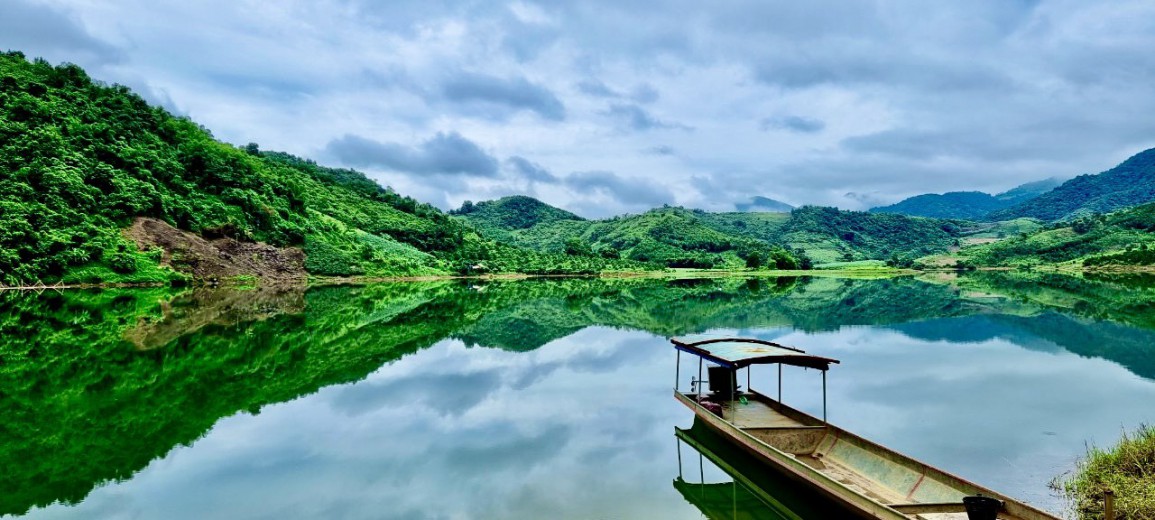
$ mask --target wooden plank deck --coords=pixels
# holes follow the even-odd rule
[[[802,427],[806,425],[782,414],[773,409],[768,404],[756,399],[749,399],[747,403],[743,404],[739,401],[728,402],[722,403],[723,411],[723,418],[740,428],[785,428]]]

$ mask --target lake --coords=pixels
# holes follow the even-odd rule
[[[594,279],[404,283],[291,289],[121,289],[0,294],[0,514],[36,518],[808,518],[820,516],[821,505],[793,499],[795,492],[772,482],[759,491],[781,499],[787,512],[770,510],[733,476],[675,436],[675,428],[691,428],[694,414],[673,398],[675,356],[668,336],[706,332],[767,338],[841,360],[828,374],[830,421],[874,441],[1046,509],[1061,513],[1065,505],[1047,486],[1051,479],[1071,470],[1087,444],[1112,445],[1124,431],[1155,419],[1155,283],[1148,277],[1077,277],[1053,274],[981,273],[872,280],[828,278]],[[784,402],[821,415],[821,379],[816,372],[786,367]],[[752,387],[769,390],[775,384],[774,367],[753,370]],[[747,466],[741,481],[765,479]]]

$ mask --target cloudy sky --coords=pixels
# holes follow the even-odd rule
[[[1101,2],[1000,0],[945,2],[883,1],[533,2],[316,0],[157,2],[153,0],[3,0],[0,4],[0,46],[58,62],[77,62],[98,79],[128,85],[149,99],[210,128],[223,141],[291,152],[328,165],[355,167],[387,185],[444,208],[520,192],[592,217],[642,210],[667,203],[725,211],[757,194],[793,204],[823,204],[858,210],[920,193],[975,189],[996,192],[1026,181],[1103,171],[1155,142],[1155,3],[1146,0]]]

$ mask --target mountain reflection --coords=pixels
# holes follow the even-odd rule
[[[363,380],[381,366],[450,338],[470,346],[524,353],[591,327],[642,331],[659,337],[718,330],[836,331],[849,326],[883,326],[912,338],[955,343],[982,342],[996,337],[1031,350],[1069,352],[1119,363],[1138,376],[1155,380],[1155,357],[1147,346],[1155,343],[1155,284],[1149,278],[1077,277],[1015,273],[977,273],[965,276],[863,280],[827,278],[709,279],[697,280],[595,279],[406,283],[346,287],[227,289],[111,289],[90,291],[0,294],[0,458],[1,514],[17,514],[58,501],[67,504],[81,502],[99,483],[126,479],[178,446],[193,444],[223,418],[240,413],[259,414],[264,407],[314,393],[325,387]],[[512,379],[497,366],[465,373],[415,374],[340,388],[331,398],[333,409],[352,418],[381,409],[420,405],[445,418],[461,417],[501,388],[525,388],[556,370],[599,373],[640,361],[651,343],[641,342],[575,359],[546,361]],[[521,449],[541,449],[571,434],[564,429],[523,437]],[[460,457],[489,465],[519,454],[517,446],[492,461],[494,445],[473,453],[462,446]]]

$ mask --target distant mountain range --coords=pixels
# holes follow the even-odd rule
[[[1088,215],[1107,213],[1155,201],[1155,149],[1149,149],[1133,156],[1117,166],[1101,173],[1082,175],[1062,183],[1053,178],[1022,185],[1006,192],[994,195],[976,191],[921,195],[909,198],[892,205],[872,208],[871,213],[891,213],[938,218],[976,220],[1003,221],[1026,217],[1051,222],[1066,222]]]
[[[905,199],[893,205],[870,208],[871,213],[894,213],[935,218],[975,220],[982,220],[990,213],[1012,207],[1035,198],[1060,185],[1060,180],[1053,178],[1021,185],[1005,192],[994,195],[979,191],[951,192],[940,194],[925,194]]]
[[[1155,201],[1155,147],[1135,155],[1110,170],[1094,175],[1081,175],[1039,196],[1012,207],[991,213],[987,218],[993,220],[1005,220],[1022,217],[1029,217],[1049,221],[1066,221],[1094,213],[1106,213]]]

